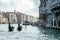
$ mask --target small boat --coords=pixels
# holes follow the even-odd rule
[[[13,25],[12,28],[9,23],[9,28],[8,26],[9,31],[13,31],[14,29]]]
[[[21,31],[22,30],[22,26],[19,24],[18,23],[17,31]]]
[[[11,25],[9,21],[9,17],[8,19],[8,31],[10,32],[14,30],[14,29],[13,25],[11,28]]]

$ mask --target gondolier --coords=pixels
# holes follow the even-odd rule
[[[9,21],[9,17],[8,20],[8,31],[10,32],[14,30],[14,27],[11,27],[11,25]]]

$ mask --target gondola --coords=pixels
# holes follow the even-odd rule
[[[13,25],[11,28],[11,25],[9,21],[9,17],[8,19],[8,31],[10,32],[14,30],[14,29]]]
[[[22,26],[19,24],[18,23],[17,31],[21,31],[22,30]]]

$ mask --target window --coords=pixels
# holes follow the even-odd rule
[[[53,3],[55,0],[52,0]]]
[[[45,1],[44,6],[45,8],[47,6]]]
[[[44,7],[48,6],[47,5],[48,0],[44,1]]]

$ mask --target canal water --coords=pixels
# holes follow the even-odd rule
[[[29,25],[25,28],[26,27],[22,25],[23,29],[22,27],[22,31],[18,32],[20,31],[17,31],[17,24],[12,24],[14,27],[15,28],[13,32],[9,32],[8,29],[8,24],[0,24],[0,40],[60,40],[60,30],[53,29],[49,28],[43,28],[39,27],[41,28]]]

